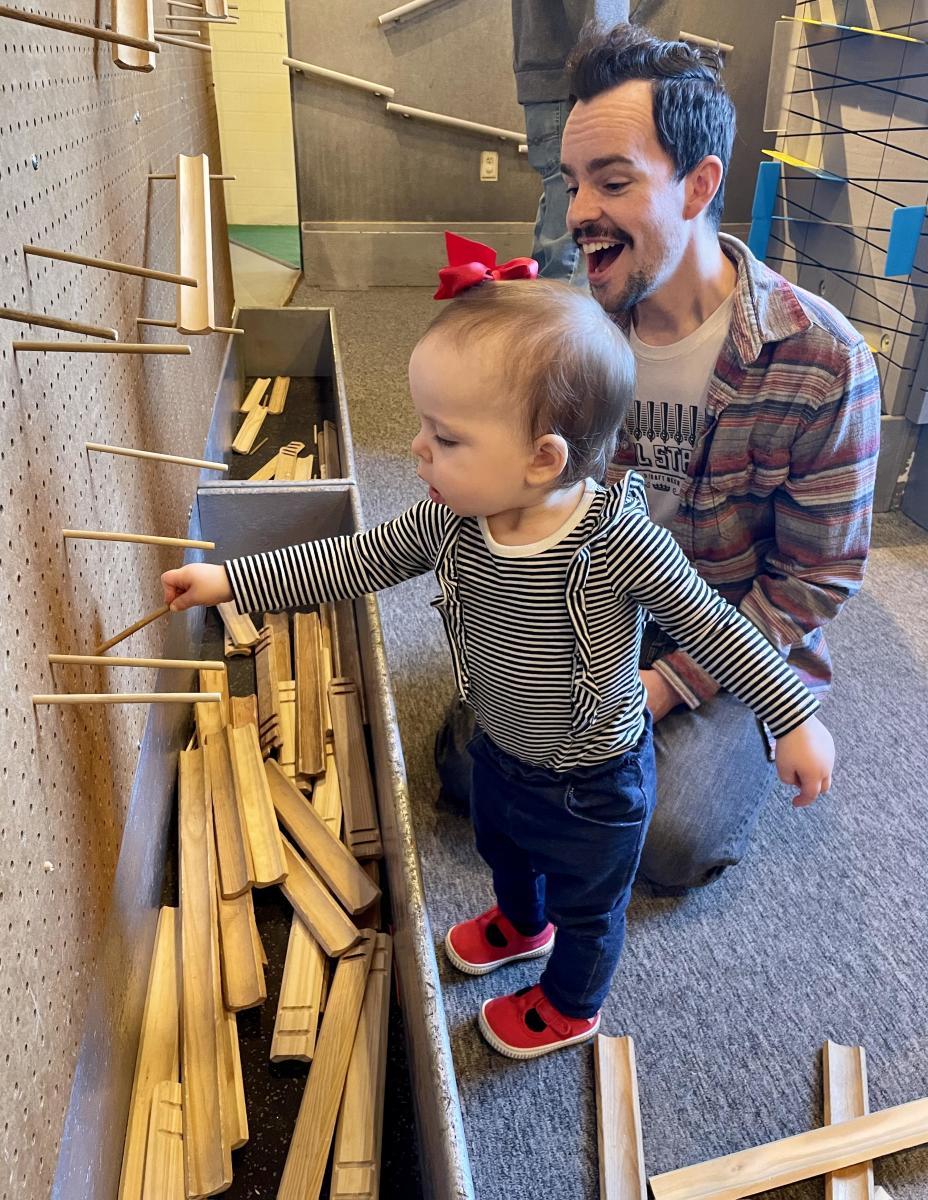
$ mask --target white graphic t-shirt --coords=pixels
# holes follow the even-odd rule
[[[652,520],[664,526],[669,525],[678,507],[681,488],[691,455],[703,427],[709,381],[729,330],[734,301],[734,291],[702,325],[682,340],[667,346],[653,346],[639,340],[633,323],[629,331],[629,340],[636,359],[637,371],[636,398],[627,416],[626,429],[635,447],[636,469],[645,479]]]

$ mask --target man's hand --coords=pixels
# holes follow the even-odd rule
[[[813,715],[801,725],[782,738],[777,739],[775,758],[778,775],[782,782],[799,787],[800,791],[793,799],[793,805],[797,807],[810,805],[822,794],[830,789],[835,754],[833,740],[828,729]]]
[[[681,702],[681,697],[670,685],[659,671],[652,669],[640,670],[640,677],[647,694],[647,706],[655,723],[659,721]]]
[[[225,569],[220,565],[193,563],[180,568],[164,572],[161,577],[165,601],[175,613],[199,605],[209,606],[233,600],[233,595]]]

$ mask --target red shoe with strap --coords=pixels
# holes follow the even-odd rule
[[[570,1018],[559,1012],[546,998],[539,985],[517,991],[511,995],[485,1001],[481,1009],[478,1020],[481,1032],[490,1045],[501,1054],[517,1059],[530,1059],[589,1040],[597,1033],[600,1025],[600,1015],[587,1019]]]
[[[457,969],[471,975],[483,975],[511,962],[544,956],[554,945],[555,927],[549,923],[535,936],[526,936],[519,933],[498,907],[494,906],[481,915],[452,927],[445,937],[445,947],[448,958]]]

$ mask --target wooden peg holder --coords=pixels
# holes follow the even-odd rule
[[[265,626],[259,631],[259,640],[255,647],[255,667],[258,702],[260,745],[265,756],[282,745],[279,690],[278,653],[275,642],[273,627]]]
[[[357,689],[353,680],[342,677],[331,680],[328,690],[333,722],[335,753],[344,817],[344,839],[354,856],[361,859],[382,857],[382,843]]]
[[[140,1200],[185,1200],[182,1085],[170,1079],[164,1079],[157,1084],[152,1094],[144,1166],[144,1178],[139,1194]]]
[[[279,1000],[275,1020],[270,1058],[273,1063],[288,1060],[308,1061],[312,1060],[320,1014],[326,959],[322,949],[298,916],[293,914]]]

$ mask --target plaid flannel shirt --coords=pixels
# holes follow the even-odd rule
[[[822,628],[861,587],[868,551],[879,437],[880,383],[874,360],[863,339],[831,305],[792,284],[762,264],[736,239],[720,234],[723,251],[735,262],[738,273],[731,327],[709,385],[704,429],[693,453],[671,532],[704,579],[748,617],[783,654],[811,690],[821,693],[829,688],[833,670]],[[718,691],[718,685],[682,650],[674,650],[653,665],[692,709]],[[610,483],[635,466],[635,448],[627,427],[606,477]]]

